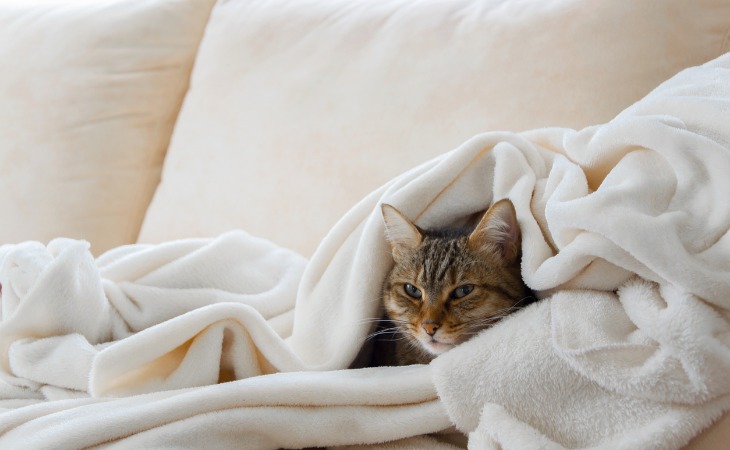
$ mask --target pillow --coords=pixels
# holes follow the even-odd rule
[[[219,1],[212,13],[192,75],[191,87],[177,122],[159,186],[141,229],[140,242],[158,242],[172,238],[215,235],[237,227],[308,255],[338,218],[370,191],[406,169],[453,148],[479,132],[499,130],[518,131],[548,126],[581,128],[606,121],[683,68],[709,61],[727,49],[730,4],[724,0],[551,1],[439,0],[408,1],[308,0]]]
[[[31,240],[47,241],[58,236],[87,239],[96,253],[121,244],[135,242],[145,212],[159,179],[162,163],[176,117],[189,81],[189,73],[213,2],[193,0],[73,0],[51,1],[6,0],[0,3],[0,113],[0,244]]]

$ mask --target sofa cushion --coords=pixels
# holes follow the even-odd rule
[[[189,81],[189,74],[213,1],[183,0],[146,1],[126,0],[7,0],[0,3],[0,203],[0,244],[30,240],[46,241],[59,235],[90,240],[95,254],[121,244],[135,242],[145,212],[159,179],[162,163],[174,122]]]
[[[726,51],[730,6],[726,0],[639,0],[631,1],[453,0],[394,1],[230,0],[218,3],[212,13],[193,72],[192,82],[172,138],[161,181],[139,235],[142,242],[156,242],[181,237],[210,236],[238,227],[308,255],[332,225],[358,199],[402,171],[453,148],[477,133],[495,130],[517,131],[547,126],[579,128],[606,121],[683,68],[707,61]]]

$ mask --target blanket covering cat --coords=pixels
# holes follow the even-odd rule
[[[218,237],[116,248],[94,260],[85,242],[58,238],[47,246],[31,242],[0,247],[2,318],[0,325],[0,448],[75,448],[86,447],[265,448],[378,444],[369,448],[454,448],[447,439],[423,436],[453,427],[468,435],[468,448],[539,449],[580,448],[630,449],[679,448],[730,407],[730,91],[730,53],[710,63],[680,73],[608,123],[581,130],[543,129],[522,133],[486,133],[402,175],[362,200],[332,229],[310,261],[239,231]],[[523,277],[544,298],[425,366],[350,369],[379,310],[379,286],[391,263],[378,204],[390,202],[423,227],[454,225],[464,221],[502,197],[513,201],[523,233]]]

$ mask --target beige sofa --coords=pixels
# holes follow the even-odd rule
[[[493,130],[520,131],[543,127],[579,128],[607,121],[681,69],[703,63],[730,51],[730,4],[724,0],[606,0],[592,1],[399,0],[385,1],[343,0],[119,0],[7,1],[0,2],[0,114],[0,244],[67,236],[90,241],[95,255],[130,242],[156,243],[182,238],[215,236],[232,229],[242,229],[309,257],[334,223],[364,196],[393,177],[455,147],[477,133]],[[690,448],[720,448],[730,440],[730,419],[726,419],[695,440]]]

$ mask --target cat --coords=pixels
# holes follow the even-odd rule
[[[382,299],[387,321],[390,326],[381,326],[376,335],[372,365],[394,365],[427,364],[435,357],[464,342],[482,330],[489,327],[508,314],[534,301],[534,296],[522,280],[520,271],[521,249],[521,234],[512,202],[505,199],[497,202],[488,209],[474,230],[464,229],[420,229],[393,206],[382,204],[382,212],[386,230],[386,240],[390,243],[394,265],[386,277],[382,290]]]

